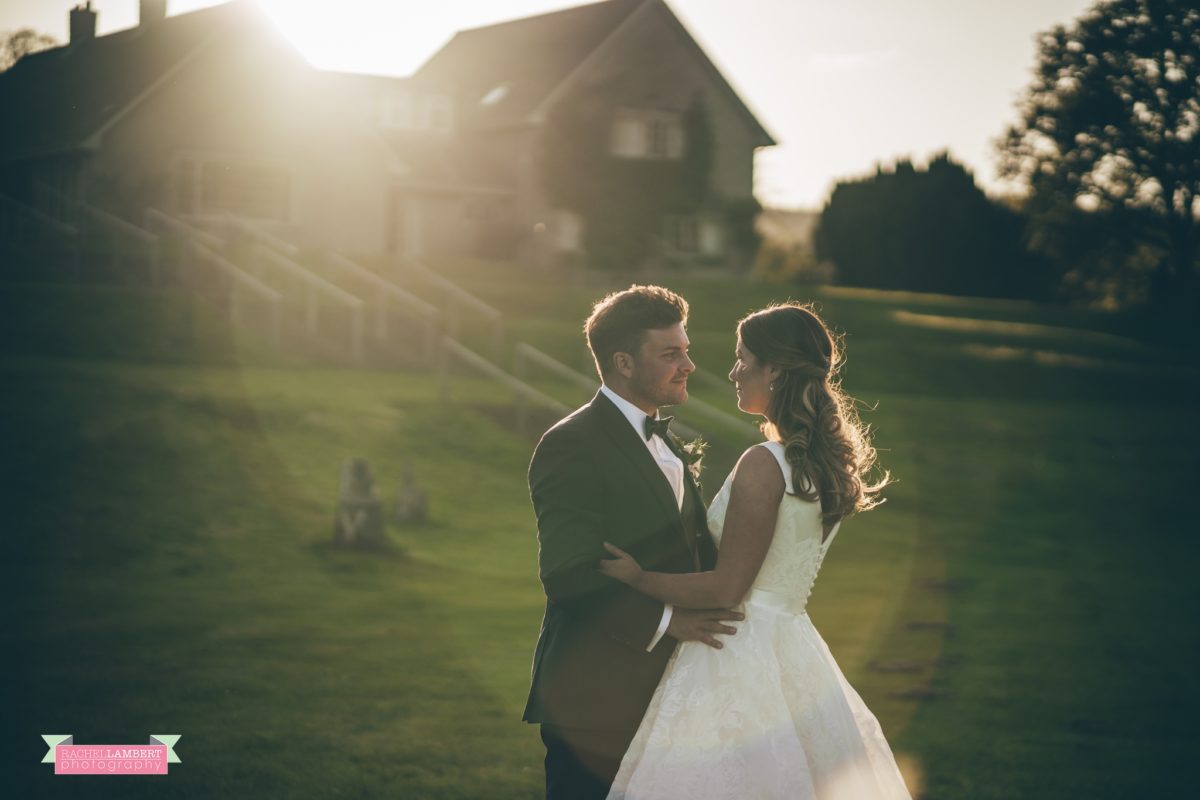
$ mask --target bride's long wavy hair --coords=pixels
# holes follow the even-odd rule
[[[823,521],[827,529],[855,512],[867,510],[883,502],[878,493],[891,481],[886,471],[873,483],[869,476],[876,463],[876,452],[870,441],[870,430],[858,417],[854,400],[841,389],[838,373],[844,358],[838,339],[808,304],[790,303],[771,305],[740,320],[737,331],[742,343],[760,361],[782,370],[774,382],[762,427],[765,437],[784,443],[786,459],[792,468],[794,494],[810,502],[821,501]]]

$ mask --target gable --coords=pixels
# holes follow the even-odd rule
[[[625,88],[621,93],[627,97],[641,95],[637,105],[683,111],[699,88],[712,100],[720,101],[746,128],[753,147],[773,146],[777,142],[671,10],[660,0],[650,0],[619,28],[564,81],[551,92],[532,113],[534,121],[543,121],[555,102],[586,85],[621,83]]]
[[[622,22],[647,0],[607,0],[601,2],[457,33],[446,46],[432,56],[413,76],[415,81],[429,84],[458,97],[464,124],[477,127],[487,127],[522,123]]]
[[[454,95],[458,99],[460,120],[465,127],[485,128],[543,122],[550,107],[588,73],[595,62],[603,60],[648,17],[665,22],[681,45],[691,53],[696,69],[705,73],[712,84],[733,106],[752,132],[756,147],[775,145],[775,141],[663,0],[606,0],[602,2],[460,32],[414,74],[413,79]]]

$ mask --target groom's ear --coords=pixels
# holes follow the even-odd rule
[[[612,364],[615,370],[625,378],[628,379],[632,377],[634,370],[634,360],[631,354],[622,352],[615,352],[612,357]]]

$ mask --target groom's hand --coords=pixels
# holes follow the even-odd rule
[[[736,628],[721,623],[744,620],[744,615],[739,612],[721,609],[693,610],[675,607],[665,634],[679,641],[698,641],[720,650],[724,645],[714,636],[717,634],[736,635]]]

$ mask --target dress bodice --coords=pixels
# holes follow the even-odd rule
[[[790,465],[786,461],[782,443],[768,441],[758,445],[772,452],[783,473],[786,489],[778,512],[773,539],[747,599],[752,602],[757,598],[784,604],[795,613],[803,612],[824,557],[840,526],[835,526],[826,541],[822,544],[823,526],[819,502],[809,502],[794,495]],[[715,542],[720,547],[733,477],[731,473],[715,496],[708,511],[708,523]]]

